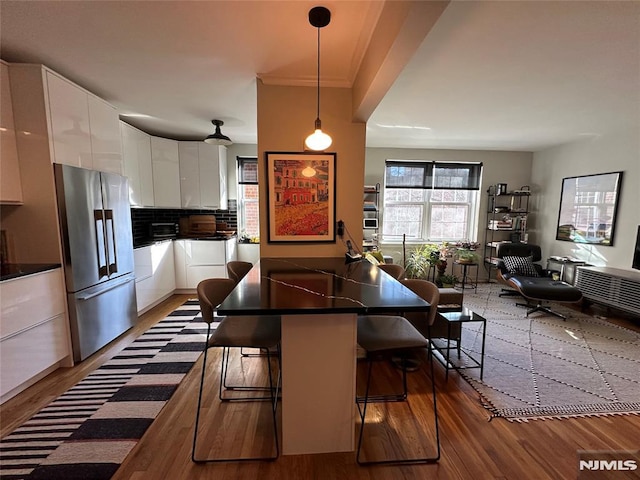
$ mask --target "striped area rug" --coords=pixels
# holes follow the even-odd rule
[[[197,300],[190,300],[146,332],[120,353],[41,410],[25,423],[0,441],[0,479],[17,479],[68,480],[110,479],[153,421],[201,354],[207,324],[199,320],[199,308]]]

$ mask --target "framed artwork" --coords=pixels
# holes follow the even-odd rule
[[[265,152],[266,157],[268,220],[268,243],[284,242],[336,242],[335,223],[335,175],[336,153],[307,153]]]
[[[562,187],[556,239],[569,242],[609,246],[613,245],[615,226],[623,172],[608,173],[564,178],[562,182]]]

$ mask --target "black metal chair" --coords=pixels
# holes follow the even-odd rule
[[[203,320],[208,324],[207,335],[203,351],[203,363],[198,398],[192,452],[192,461],[197,463],[256,460],[275,460],[279,455],[279,446],[277,422],[276,418],[280,372],[275,381],[272,373],[270,349],[276,349],[278,353],[275,355],[279,365],[279,346],[281,335],[280,316],[250,316],[218,317],[214,315],[215,310],[234,288],[236,284],[233,280],[224,278],[202,280],[198,285],[197,290]],[[275,446],[275,454],[267,457],[217,458],[197,458],[196,453],[199,426],[208,350],[217,347],[223,348],[222,356],[219,389],[219,397],[221,401],[269,401],[272,416]],[[229,366],[229,349],[246,347],[266,349],[269,387],[238,387],[248,390],[265,389],[270,393],[264,396],[254,397],[241,396],[235,397],[224,397],[223,386]],[[216,320],[220,322],[212,333],[212,325]]]
[[[434,377],[433,362],[429,361],[432,390],[435,431],[436,455],[431,457],[411,458],[389,458],[374,460],[362,461],[360,457],[366,422],[367,405],[371,402],[389,402],[406,401],[408,395],[406,362],[401,362],[402,367],[402,374],[403,392],[386,395],[370,395],[370,391],[372,367],[375,360],[392,356],[404,356],[419,349],[427,349],[429,355],[431,354],[430,343],[406,318],[399,316],[376,315],[358,316],[357,331],[357,337],[358,343],[367,353],[366,359],[368,363],[367,378],[364,397],[360,397],[356,399],[361,420],[361,427],[359,435],[356,458],[359,465],[384,464],[405,464],[436,463],[440,457],[440,447],[436,392]]]

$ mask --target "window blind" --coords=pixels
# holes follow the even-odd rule
[[[458,190],[479,190],[482,167],[482,163],[442,162],[400,161],[390,160],[385,162],[385,188],[441,189]]]
[[[256,157],[237,157],[238,165],[238,184],[258,184],[258,166]]]

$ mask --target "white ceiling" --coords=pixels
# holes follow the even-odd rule
[[[529,2],[455,1],[448,6],[367,122],[367,146],[389,147],[485,149],[533,151],[638,124],[640,117],[640,1],[533,1]],[[217,117],[225,122],[222,131],[237,143],[256,143],[256,76],[271,84],[314,85],[316,70],[316,30],[308,24],[307,11],[319,2],[306,0],[288,1],[0,1],[0,55],[5,61],[43,63],[109,101],[124,114],[144,114],[146,118],[130,117],[126,121],[152,134],[178,139],[201,139],[213,131],[210,120]],[[332,0],[321,2],[332,11],[332,23],[321,31],[322,85],[351,87],[373,37],[376,23],[383,20],[384,2]]]

